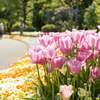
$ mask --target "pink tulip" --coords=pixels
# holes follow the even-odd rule
[[[61,48],[56,49],[56,44],[50,44],[52,45],[48,45],[44,50],[43,48],[43,53],[46,58],[51,58],[55,57],[57,53],[60,49]]]
[[[78,74],[82,68],[85,64],[85,62],[81,62],[75,59],[71,58],[68,62],[67,60],[66,63],[68,66],[70,72],[74,75]]]
[[[43,36],[38,38],[39,41],[41,45],[45,46],[45,47],[52,43],[53,41],[53,37],[47,36],[49,35],[45,35]]]
[[[96,59],[99,54],[99,51],[98,50],[94,50],[94,59]],[[89,50],[89,51],[91,54],[89,58],[92,60],[93,58],[93,54],[92,50]]]
[[[68,49],[68,53],[69,55],[72,49],[73,45],[71,38],[69,37],[71,36],[66,36],[68,37],[63,38],[60,40],[60,44],[57,46],[62,48],[60,49],[63,54],[63,55],[67,56],[67,51]]]
[[[86,51],[91,49],[90,48],[85,39],[83,38],[81,42],[80,43],[79,51],[84,51],[82,52]]]
[[[85,36],[90,35],[88,34],[92,35],[96,35],[95,34],[97,31],[97,29],[93,30],[86,30],[85,32]]]
[[[71,39],[70,36],[68,36],[66,37],[61,39],[60,42],[60,46],[66,48],[64,49],[68,49],[72,48],[73,44]]]
[[[48,67],[48,73],[51,73],[51,67]]]
[[[84,31],[78,32],[80,31],[74,30],[73,30],[71,34],[71,37],[74,43],[76,44],[80,43],[83,37]]]
[[[92,54],[88,51],[86,52],[78,52],[78,59],[80,62],[84,61],[85,63],[90,56]]]
[[[55,34],[54,37],[54,41],[58,43],[59,43],[60,35],[61,34]]]
[[[94,69],[92,69],[92,65],[90,68],[90,70],[93,70],[92,78],[93,79],[97,78],[99,75],[99,69],[96,65]],[[89,77],[90,79],[90,75],[89,73]]]
[[[97,41],[96,48],[96,49],[100,51],[100,36]]]
[[[35,49],[35,47],[32,48],[31,46],[27,51],[27,53],[32,60],[32,63],[35,63],[43,65],[47,63],[46,59],[43,55],[43,53],[41,49],[40,48],[39,49],[37,45]],[[37,48],[37,49],[36,50],[36,48]]]
[[[62,94],[62,99],[64,100],[68,100],[71,96],[74,91],[72,89],[72,85],[66,86],[68,85],[61,85],[60,87],[60,91]]]
[[[61,56],[56,56],[50,60],[48,60],[50,63],[53,69],[61,69],[66,60],[66,58],[64,58]]]
[[[100,30],[100,25],[98,25],[97,26]]]
[[[98,37],[96,35],[92,35],[90,34],[86,36],[86,40],[88,44],[91,48],[95,48],[96,46]]]
[[[63,54],[63,55],[67,56],[67,49],[66,49],[62,47],[60,48],[62,49],[60,49]],[[71,47],[68,51],[68,55],[71,53],[72,49]]]

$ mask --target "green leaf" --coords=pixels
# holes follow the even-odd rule
[[[36,99],[27,98],[23,98],[21,99],[28,100],[34,100]]]
[[[34,91],[36,89],[32,87],[27,87],[30,89]]]

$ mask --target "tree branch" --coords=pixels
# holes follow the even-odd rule
[[[34,9],[35,8],[31,9],[26,13],[26,15],[30,12],[34,10]]]

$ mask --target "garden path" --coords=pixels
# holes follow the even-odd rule
[[[0,38],[0,70],[3,69],[4,69],[8,66],[14,63],[15,62],[17,62],[22,56],[26,54],[26,51],[28,47],[25,43],[15,40],[6,38],[2,38],[1,40]]]

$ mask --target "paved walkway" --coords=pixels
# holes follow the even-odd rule
[[[28,47],[26,44],[20,41],[15,40],[6,38],[2,38],[1,40],[0,38],[0,70],[3,69],[8,68],[6,67],[14,63],[15,62],[17,62],[22,56],[26,54],[26,51]]]

